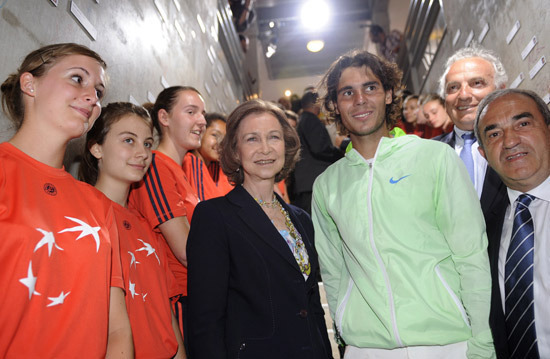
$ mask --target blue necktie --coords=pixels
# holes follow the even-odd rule
[[[534,261],[534,229],[533,220],[528,207],[535,197],[527,194],[521,194],[518,198],[513,223],[512,236],[506,259],[505,268],[505,311],[509,353],[512,358],[539,358],[535,324],[533,285]]]
[[[466,133],[461,136],[464,140],[464,145],[460,153],[460,157],[466,166],[468,172],[471,180],[475,185],[474,170],[474,163],[472,155],[472,144],[476,141],[475,137],[473,133]]]

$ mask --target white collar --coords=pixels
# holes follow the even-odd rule
[[[473,131],[465,131],[460,129],[456,126],[454,126],[455,138],[455,143],[464,144],[464,139],[462,136],[465,134],[473,133]]]
[[[530,194],[540,199],[545,201],[550,202],[550,176],[538,186],[527,192],[526,193]],[[513,204],[517,199],[523,192],[507,188],[507,193],[509,198],[510,204]]]

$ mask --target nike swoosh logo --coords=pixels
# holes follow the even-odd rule
[[[394,178],[392,176],[389,181],[391,184],[395,184],[407,177],[411,176],[410,175],[407,175],[403,176],[396,180],[392,179]]]

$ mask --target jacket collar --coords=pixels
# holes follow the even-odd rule
[[[374,158],[374,162],[385,160],[387,158],[396,150],[410,142],[419,140],[417,136],[406,135],[395,138],[386,137],[382,137],[379,142]],[[363,158],[354,148],[351,142],[346,149],[346,159],[350,161],[350,165],[354,166],[359,165],[368,166],[367,159]]]
[[[287,244],[273,224],[272,224],[259,205],[254,199],[241,185],[237,185],[233,190],[226,195],[226,198],[233,204],[239,207],[237,214],[246,226],[256,234],[258,238],[273,248],[279,255],[302,275],[301,271],[294,257]],[[288,212],[292,222],[298,232],[302,235],[308,254],[313,253],[314,249],[311,245],[311,241],[307,236],[303,227],[289,207],[276,193],[277,199]],[[310,275],[308,280],[314,276]]]

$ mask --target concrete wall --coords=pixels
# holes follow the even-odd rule
[[[474,40],[478,38],[485,24],[489,24],[489,31],[481,44],[499,54],[507,72],[509,87],[521,72],[525,78],[518,87],[533,90],[543,97],[550,93],[550,65],[544,65],[535,77],[531,80],[529,73],[543,55],[548,62],[550,54],[550,35],[546,21],[550,14],[550,8],[548,0],[486,0],[482,1],[474,0],[443,0],[443,7],[447,24],[447,31],[422,92],[437,91],[437,80],[441,76],[446,59],[455,51],[463,47],[471,30],[474,34]],[[521,54],[535,34],[538,42],[523,61]],[[520,27],[515,36],[508,45],[506,39],[517,20],[520,22]],[[453,47],[453,41],[459,29],[461,35]]]
[[[207,111],[231,112],[244,91],[234,81],[217,38],[218,25],[217,16],[217,0],[119,0],[79,0],[73,1],[97,31],[97,37],[93,39],[70,11],[72,0],[58,0],[57,8],[51,0],[0,0],[0,78],[2,82],[18,67],[27,53],[46,44],[62,42],[76,42],[87,46],[99,53],[108,64],[109,81],[104,104],[115,101],[128,101],[130,94],[139,104],[148,101],[148,91],[155,97],[163,88],[161,76],[171,85],[190,85],[196,87],[205,97]],[[0,142],[9,139],[13,133],[10,123],[2,112],[0,116]],[[198,13],[205,26],[205,33],[201,30],[197,18]],[[183,36],[178,35],[175,25],[176,21],[181,25]],[[157,8],[156,3],[164,10],[166,21],[162,18]]]

